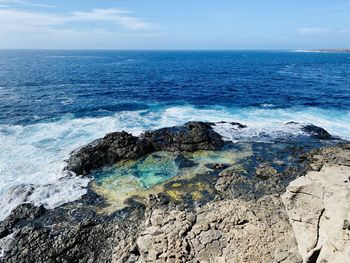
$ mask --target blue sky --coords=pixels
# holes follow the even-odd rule
[[[303,0],[284,1],[270,0],[247,0],[243,1],[225,0],[217,1],[209,0],[61,0],[0,0],[0,48],[52,48],[75,49],[79,48],[88,49],[302,49],[350,47],[350,0],[345,0]]]

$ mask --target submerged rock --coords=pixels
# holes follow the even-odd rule
[[[268,164],[266,163],[261,163],[263,164],[259,164],[257,168],[255,173],[257,177],[264,179],[268,179],[269,177],[276,176],[278,172],[277,171],[277,170]]]

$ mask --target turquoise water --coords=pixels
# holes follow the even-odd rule
[[[137,161],[122,162],[114,167],[93,173],[97,184],[103,184],[110,189],[118,189],[122,191],[128,188],[134,190],[142,188],[146,189],[158,184],[178,175],[179,171],[178,166],[175,162],[176,155],[169,153],[159,152],[161,153],[155,153],[148,156]]]

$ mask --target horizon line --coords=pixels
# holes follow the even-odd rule
[[[250,52],[293,52],[316,52],[325,53],[338,52],[336,53],[343,52],[347,52],[350,48],[328,48],[306,49],[297,48],[287,49],[252,49],[248,48],[246,49],[242,48],[232,49],[223,49],[217,48],[219,49],[212,48],[204,49],[198,48],[200,49],[194,49],[188,48],[190,49],[180,48],[176,49],[166,48],[144,48],[146,49],[138,48],[0,48],[0,51],[135,51],[135,52],[139,51],[148,52],[146,51],[153,52],[179,51],[196,52],[206,52],[204,51],[211,52],[209,51],[216,52],[243,52],[241,51]]]
[[[311,51],[316,49],[297,49],[299,48],[293,49],[263,49],[255,48],[257,49],[244,48],[230,49],[210,48],[204,49],[200,48],[196,49],[192,48],[141,48],[0,48],[0,50],[12,50],[16,51],[27,50],[40,51],[38,50],[47,51],[78,51],[82,50],[91,51],[287,51],[309,50]]]

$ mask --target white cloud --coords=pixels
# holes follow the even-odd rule
[[[330,28],[326,27],[302,27],[297,29],[297,32],[302,35],[318,35],[328,33],[330,32]]]
[[[21,0],[0,0],[1,7],[10,7],[14,5],[21,6],[27,6],[42,7],[46,8],[53,7],[55,6],[51,5],[45,4],[30,2],[31,1]]]
[[[350,33],[350,29],[344,28],[340,28],[322,27],[302,27],[297,29],[297,33],[301,35],[308,36],[319,36],[333,34],[337,34],[337,35]]]
[[[152,29],[151,24],[133,16],[128,11],[117,9],[97,9],[87,12],[75,12],[64,14],[41,13],[37,12],[25,11],[14,9],[0,9],[0,33],[6,31],[29,32],[33,32],[54,30],[56,31],[61,29],[66,30],[81,31],[72,24],[78,22],[85,23],[91,23],[90,31],[98,29],[94,27],[93,23],[101,22],[105,23],[108,28],[111,26],[114,28],[110,32],[115,32],[119,30],[144,31]]]
[[[11,8],[0,8],[0,48],[137,48],[141,44],[147,47],[147,43],[151,43],[158,36],[156,28],[154,25],[132,15],[129,11],[120,9],[95,9],[88,11],[80,11],[63,13],[63,14],[50,12],[38,12],[22,10]]]
[[[140,19],[134,17],[130,15],[128,11],[117,9],[95,9],[89,12],[76,12],[72,13],[72,15],[65,18],[65,22],[108,22],[116,24],[128,29],[135,30],[146,30],[151,28],[151,25]]]

